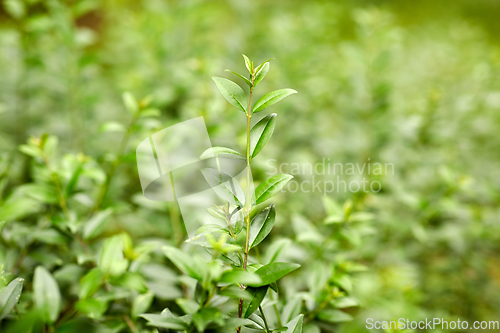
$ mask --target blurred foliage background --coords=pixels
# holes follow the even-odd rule
[[[102,1],[6,0],[0,10],[0,221],[8,221],[1,232],[4,245],[0,250],[0,264],[8,281],[19,275],[30,281],[35,267],[40,264],[57,271],[68,254],[56,251],[61,235],[51,232],[36,235],[45,224],[55,224],[46,205],[51,203],[35,185],[48,176],[18,149],[32,136],[40,137],[44,132],[59,139],[52,167],[69,180],[77,165],[84,165],[82,177],[68,201],[76,220],[85,220],[85,211],[95,206],[106,175],[118,157],[120,162],[98,209],[113,208],[113,213],[95,247],[107,236],[125,232],[136,242],[171,238],[169,206],[149,203],[142,196],[135,163],[135,148],[146,136],[175,123],[204,115],[213,144],[243,148],[245,122],[219,95],[210,77],[229,68],[243,73],[242,52],[259,62],[274,56],[263,91],[287,86],[300,92],[279,106],[275,135],[254,168],[254,178],[261,181],[269,170],[266,160],[276,159],[278,163],[317,163],[326,158],[338,163],[394,163],[394,175],[370,176],[383,184],[380,193],[335,192],[326,195],[339,204],[351,199],[355,210],[371,212],[375,220],[360,225],[346,248],[333,254],[332,260],[356,260],[369,268],[352,276],[353,292],[361,306],[351,312],[355,320],[338,327],[339,332],[361,332],[367,317],[389,320],[402,317],[415,319],[439,317],[466,320],[497,320],[500,312],[500,74],[500,2],[491,0],[424,1],[290,1],[106,0]],[[278,199],[279,215],[273,237],[298,237],[302,223],[319,227],[327,214],[323,206],[324,193],[298,193],[282,194]],[[122,152],[120,146],[131,119],[120,98],[124,90],[140,97],[152,94],[159,117],[138,119]],[[84,273],[76,266],[57,275],[64,296],[74,294],[72,285]],[[85,263],[85,251],[73,248],[79,259]],[[301,256],[292,250],[288,256]]]

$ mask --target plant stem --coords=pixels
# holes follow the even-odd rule
[[[263,320],[265,325],[266,333],[268,333],[270,330],[268,325],[267,320],[265,316],[264,312],[261,305],[259,305],[259,309],[262,315]]]
[[[283,326],[282,323],[280,313],[276,304],[275,302],[273,305],[273,306],[277,320],[277,323],[279,328]],[[274,302],[274,297],[271,291],[269,293],[271,300],[272,301]]]
[[[252,87],[250,88],[249,101],[248,107],[246,112],[247,122],[247,137],[246,148],[247,170],[246,184],[247,192],[244,215],[245,213],[246,231],[246,236],[243,269],[246,270],[247,266],[249,247],[250,216],[251,206],[252,208],[251,197],[251,189],[250,182],[251,178],[250,161],[250,130],[252,113],[251,110],[251,104],[253,89],[253,85],[255,77],[256,76],[252,75]],[[243,317],[242,316],[243,308],[243,299],[240,299],[239,306],[239,318]],[[241,327],[238,327],[236,332],[241,333]],[[244,285],[241,286],[244,288]]]

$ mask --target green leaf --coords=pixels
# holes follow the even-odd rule
[[[104,276],[100,268],[96,267],[88,272],[80,281],[79,296],[80,299],[85,299],[92,296],[100,287],[102,285]]]
[[[280,89],[282,90],[277,90],[269,93],[260,98],[255,104],[253,108],[253,113],[259,112],[272,105],[280,101],[290,95],[293,94],[297,93],[295,90],[291,89]]]
[[[240,86],[233,82],[227,79],[218,77],[212,77],[219,91],[222,95],[230,104],[243,111],[246,112],[246,108],[247,102],[246,96],[243,90]]]
[[[278,175],[272,176],[258,186],[255,191],[255,196],[256,204],[259,204],[269,199],[270,198],[283,188],[284,185],[294,177],[286,174],[280,174]]]
[[[17,277],[8,284],[0,293],[0,320],[6,317],[18,302],[23,288],[23,284],[24,280],[23,278]]]
[[[303,319],[304,315],[302,314],[300,314],[292,320],[285,325],[288,329],[284,332],[289,333],[302,333]]]
[[[258,284],[262,282],[260,277],[257,274],[246,271],[239,269],[235,269],[233,270],[225,271],[220,278],[220,282],[224,283],[245,284],[243,285],[254,284]]]
[[[263,283],[257,284],[249,284],[250,286],[257,287],[261,286],[268,285],[280,279],[291,272],[299,268],[301,266],[298,264],[292,263],[278,262],[265,265],[254,272],[261,277]]]
[[[255,70],[256,74],[257,73],[268,63],[272,60],[276,59],[275,58],[271,58],[261,63]]]
[[[116,235],[106,240],[103,245],[99,261],[99,266],[102,270],[105,275],[118,276],[122,274],[126,271],[128,265],[128,261],[124,258],[123,251],[123,239],[122,235]]]
[[[5,0],[3,4],[4,6],[5,11],[11,16],[16,19],[19,19],[26,15],[26,6],[23,0]]]
[[[256,215],[252,220],[250,228],[250,233],[249,240],[250,248],[254,247],[261,243],[267,236],[271,231],[274,225],[275,221],[276,212],[274,203],[270,205]]]
[[[200,156],[200,160],[211,158],[221,155],[227,155],[230,157],[240,159],[247,159],[242,154],[232,149],[224,147],[213,147],[204,151]]]
[[[124,92],[122,96],[123,101],[125,106],[126,106],[127,110],[133,114],[136,114],[139,110],[139,104],[136,98],[129,92]]]
[[[243,57],[245,62],[246,67],[250,74],[253,74],[253,64],[250,60],[246,55],[242,54]]]
[[[245,197],[244,192],[239,183],[233,178],[226,174],[215,169],[209,168],[205,168],[201,170],[201,171],[206,180],[216,194],[226,201],[238,206],[244,206],[245,201]]]
[[[266,62],[261,65],[262,67],[259,66],[256,70],[256,72],[254,82],[254,86],[257,86],[265,77],[269,71],[270,66],[269,62]]]
[[[252,299],[247,302],[246,303],[245,301],[246,305],[244,308],[243,315],[244,313],[244,318],[247,318],[258,309],[259,305],[261,304],[267,293],[268,287],[269,286],[261,286],[263,287],[252,288],[254,287],[249,287],[245,290],[248,292],[252,295]]]
[[[148,310],[152,303],[154,298],[154,294],[151,292],[147,292],[149,293],[142,294],[137,296],[133,302],[131,312],[132,317],[136,318],[140,314]]]
[[[43,156],[43,152],[39,147],[32,145],[20,145],[19,148],[20,151],[25,154],[34,157],[41,157]]]
[[[208,308],[201,308],[198,312],[194,314],[192,319],[199,333],[200,332],[205,332],[205,330],[210,323],[214,323],[220,326],[224,326],[224,320],[222,314],[220,310],[212,307]]]
[[[258,123],[254,125],[250,132],[250,155],[253,159],[261,151],[270,139],[274,131],[276,119],[277,114],[273,113],[261,119]]]
[[[106,311],[108,307],[108,300],[100,298],[91,298],[85,299],[79,301],[75,304],[75,308],[79,311],[84,314],[88,317],[94,319],[101,319]]]
[[[141,314],[139,316],[147,320],[149,326],[153,326],[163,328],[182,331],[187,330],[188,326],[186,322],[179,318],[169,317],[159,314]]]
[[[353,320],[353,317],[347,313],[340,310],[330,309],[326,309],[321,311],[318,315],[319,319],[327,322],[334,323],[348,322]]]
[[[252,87],[252,84],[250,80],[242,75],[239,74],[235,72],[228,69],[227,69],[224,71],[230,72],[239,77],[245,81],[249,87]]]
[[[88,221],[86,223],[83,228],[83,239],[85,240],[93,238],[100,234],[106,222],[113,212],[113,208],[109,208],[96,214]]]
[[[301,293],[296,293],[292,298],[288,300],[283,309],[281,317],[284,322],[288,322],[300,314],[304,297]]]
[[[195,261],[192,257],[185,253],[181,250],[172,246],[162,246],[162,251],[167,257],[179,270],[188,275],[198,280],[202,279],[199,268],[196,265]]]
[[[46,184],[39,184],[33,183],[29,184],[21,185],[18,189],[25,193],[30,197],[43,203],[52,204],[57,203],[58,199],[53,187]]]
[[[215,208],[209,207],[207,208],[207,212],[212,216],[219,219],[226,221],[227,218],[224,211],[218,206],[213,205],[215,206]],[[223,228],[219,227],[221,226],[215,225],[215,227],[218,227],[216,231],[219,231]],[[200,227],[197,232],[196,234],[200,234]]]
[[[58,284],[48,270],[42,266],[38,266],[34,271],[33,284],[33,298],[36,308],[41,312],[43,319],[46,323],[54,323],[58,318],[61,306],[61,296]]]
[[[270,246],[268,247],[264,256],[263,261],[265,263],[270,263],[274,262],[278,258],[282,251],[288,247],[291,243],[291,239],[283,238],[278,240],[274,240]]]
[[[99,131],[102,132],[125,132],[125,127],[121,124],[115,121],[104,122],[100,127],[99,125]]]

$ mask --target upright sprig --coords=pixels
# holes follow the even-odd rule
[[[255,68],[253,61],[243,54],[246,67],[249,73],[248,78],[235,72],[227,70],[242,79],[249,87],[248,103],[245,93],[241,87],[233,81],[219,77],[212,77],[222,95],[229,103],[246,114],[246,157],[247,167],[245,203],[243,210],[246,228],[246,234],[244,250],[243,269],[247,270],[249,250],[260,243],[271,232],[275,219],[275,206],[271,204],[255,216],[251,222],[250,217],[254,206],[267,200],[275,194],[293,177],[289,175],[278,175],[271,177],[258,186],[252,196],[251,175],[250,163],[265,146],[273,134],[276,120],[276,114],[271,114],[262,118],[252,129],[251,120],[253,115],[282,100],[286,97],[295,93],[294,89],[282,89],[270,92],[261,97],[252,107],[252,100],[254,89],[266,76],[269,71],[271,58],[265,61]],[[240,299],[238,315],[243,317],[243,299]],[[266,331],[270,330],[266,321]],[[297,269],[291,263],[290,268]],[[265,286],[264,297],[267,289]],[[239,333],[241,328],[236,329]],[[229,219],[227,223],[231,226]]]

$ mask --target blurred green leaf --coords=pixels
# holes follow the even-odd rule
[[[78,294],[80,299],[85,299],[92,296],[101,286],[104,280],[104,275],[100,268],[97,267],[90,270],[80,281],[79,294]]]
[[[105,275],[117,276],[123,274],[126,270],[128,266],[128,261],[124,258],[123,251],[124,244],[123,243],[123,237],[120,235],[115,235],[105,241],[102,247],[99,262],[99,266]]]
[[[99,235],[104,227],[105,224],[113,212],[113,208],[109,208],[105,210],[97,213],[91,218],[91,219],[87,221],[83,227],[83,239],[85,240],[93,238]]]
[[[302,314],[296,317],[285,325],[288,329],[284,332],[289,333],[302,333],[303,319],[304,315]]]
[[[134,318],[138,316],[149,309],[152,303],[154,298],[154,294],[151,292],[146,292],[148,293],[138,295],[134,300],[132,305],[131,314]]]
[[[35,269],[33,280],[33,299],[36,307],[42,315],[43,319],[46,323],[54,323],[58,318],[61,307],[61,296],[58,284],[49,271],[45,267],[39,266]]]

